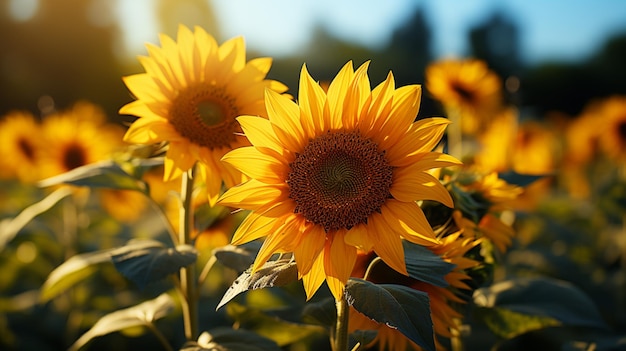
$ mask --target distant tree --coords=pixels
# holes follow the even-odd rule
[[[470,56],[483,60],[488,64],[490,68],[504,78],[513,75],[518,74],[522,66],[520,55],[519,29],[513,20],[500,11],[496,11],[483,23],[471,29],[469,33]]]
[[[37,11],[31,19],[22,22],[16,21],[6,12],[7,6],[0,7],[0,92],[0,115],[12,109],[27,109],[37,114],[39,111],[38,100],[44,96],[46,101],[54,101],[56,108],[64,108],[80,99],[86,99],[104,107],[109,116],[115,117],[118,109],[128,97],[128,91],[124,88],[121,78],[123,71],[114,52],[120,36],[119,29],[114,21],[106,21],[113,18],[112,7],[114,2],[102,1],[68,0],[39,1]]]
[[[217,38],[221,38],[219,30],[220,26],[210,1],[204,0],[159,0],[156,4],[156,15],[158,22],[158,31],[173,37],[176,37],[178,30],[178,26],[182,24],[190,28],[192,28],[197,25],[202,27],[209,33]]]

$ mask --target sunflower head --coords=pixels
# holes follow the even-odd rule
[[[91,163],[111,158],[114,152],[119,151],[124,145],[122,141],[123,130],[120,126],[107,122],[105,114],[99,107],[88,102],[79,102],[70,108],[46,117],[42,122],[43,138],[48,145],[53,145],[53,147],[43,148],[41,154],[41,164],[43,176],[48,177],[54,176]]]
[[[615,96],[605,99],[599,108],[598,114],[599,116],[596,121],[603,124],[602,132],[599,136],[599,143],[602,150],[611,160],[622,162],[626,162],[626,96]]]
[[[304,65],[301,72],[298,103],[267,89],[265,97],[268,119],[242,115],[238,120],[252,145],[234,150],[225,155],[223,160],[250,178],[244,183],[227,191],[220,199],[220,204],[252,211],[233,236],[233,244],[240,244],[266,236],[253,268],[258,270],[274,253],[293,252],[308,298],[326,281],[336,299],[342,298],[344,286],[355,263],[357,249],[373,250],[391,267],[402,274],[406,274],[401,238],[423,245],[432,245],[438,241],[416,200],[436,200],[452,208],[452,199],[439,180],[428,173],[430,169],[459,164],[457,160],[447,155],[431,151],[439,143],[448,121],[442,118],[425,119],[415,122],[421,94],[420,86],[414,85],[396,88],[392,73],[383,82],[372,90],[367,73],[368,62],[354,70],[350,61],[328,85],[327,91],[312,79]]]
[[[30,112],[20,111],[13,111],[6,115],[0,122],[0,176],[8,178],[16,178],[22,181],[26,182],[35,181],[38,177],[38,154],[43,146],[41,142],[41,126],[35,118]]]
[[[458,309],[466,301],[464,297],[471,293],[472,288],[468,283],[472,278],[465,272],[478,266],[479,262],[467,257],[469,251],[481,243],[473,238],[462,238],[460,231],[440,237],[440,243],[429,247],[430,251],[439,256],[443,260],[454,265],[454,269],[447,273],[444,278],[449,285],[445,287],[433,285],[429,283],[400,275],[385,264],[378,263],[372,266],[368,273],[368,280],[377,284],[399,284],[428,294],[434,332],[439,337],[434,339],[437,350],[445,350],[442,341],[451,337],[459,332],[463,315]],[[410,340],[399,331],[384,324],[378,323],[351,308],[349,326],[350,330],[377,330],[377,335],[371,344],[378,344],[380,350],[422,350],[422,348]],[[359,253],[353,276],[362,277],[367,267],[377,255],[370,253]]]
[[[263,97],[265,88],[281,93],[288,89],[283,84],[265,78],[271,66],[271,58],[257,58],[247,62],[243,38],[238,37],[218,45],[214,38],[200,27],[195,27],[194,31],[180,25],[177,40],[164,35],[160,36],[161,46],[148,45],[148,56],[139,58],[146,72],[125,77],[124,81],[137,100],[122,107],[120,113],[132,115],[139,117],[130,127],[125,136],[126,141],[138,144],[165,142],[169,143],[165,161],[165,180],[176,178],[199,161],[201,170],[200,174],[207,182],[211,203],[215,203],[223,181],[230,187],[243,181],[240,171],[220,162],[221,157],[229,150],[248,144],[235,117],[244,114],[266,116]]]
[[[502,101],[502,84],[497,74],[490,70],[484,61],[473,59],[460,60],[456,59],[445,59],[433,63],[426,68],[426,85],[428,90],[434,98],[441,102],[448,113],[456,113],[462,116],[462,128],[465,133],[472,134],[484,129],[487,124],[498,110]]]

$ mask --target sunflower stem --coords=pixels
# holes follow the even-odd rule
[[[194,341],[198,338],[198,296],[195,263],[180,269],[180,280],[181,290],[183,294],[182,307],[184,322],[185,335],[187,340]],[[193,219],[192,198],[194,178],[192,177],[195,166],[183,174],[181,184],[181,205],[179,214],[180,218],[179,229],[179,244],[183,244],[192,245],[191,235]]]
[[[342,298],[336,301],[337,315],[336,324],[333,336],[332,343],[332,351],[348,351],[348,337],[349,307],[347,301],[345,297]]]

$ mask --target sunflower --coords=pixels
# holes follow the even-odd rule
[[[421,89],[417,84],[395,89],[393,74],[389,73],[386,80],[371,91],[366,62],[355,71],[349,61],[331,82],[326,93],[312,78],[304,65],[301,71],[298,104],[270,90],[266,91],[265,101],[269,119],[242,115],[238,120],[252,145],[231,151],[222,159],[252,178],[244,183],[227,191],[220,199],[220,204],[252,211],[235,233],[232,242],[236,245],[267,236],[252,268],[258,270],[274,253],[293,252],[300,276],[303,280],[307,297],[311,297],[325,280],[336,299],[342,299],[344,286],[355,263],[357,250],[374,251],[393,269],[406,274],[401,238],[423,245],[431,245],[437,242],[432,230],[416,200],[433,199],[450,207],[454,205],[449,194],[437,179],[425,171],[460,163],[449,155],[431,151],[439,142],[449,122],[441,117],[414,121],[419,108]]]
[[[400,284],[427,293],[429,298],[434,332],[439,338],[435,338],[436,350],[446,350],[440,339],[449,339],[460,332],[461,322],[463,315],[458,309],[459,304],[463,304],[467,302],[456,293],[462,290],[471,291],[471,287],[466,283],[472,279],[465,272],[469,269],[476,267],[479,262],[466,257],[467,252],[478,245],[481,241],[462,237],[459,231],[441,238],[440,243],[428,248],[447,262],[452,264],[456,267],[446,275],[445,279],[448,283],[449,287],[441,287],[407,277],[400,277],[387,266],[379,264],[373,266],[369,273],[368,280],[377,284]],[[377,323],[351,308],[349,326],[351,331],[360,330],[377,330],[377,335],[370,345],[377,344],[380,350],[422,350],[419,346],[407,338],[399,331],[384,324]],[[375,255],[371,254],[360,254],[358,262],[353,272],[354,276],[363,277],[363,273]]]
[[[553,173],[557,166],[557,162],[560,151],[558,147],[558,135],[554,132],[555,128],[544,122],[532,121],[528,121],[519,125],[516,142],[512,156],[513,168],[517,173],[526,174],[534,174],[536,175]]]
[[[609,158],[622,164],[626,163],[626,96],[614,96],[603,101],[598,113],[601,117],[603,121],[602,125],[603,129],[599,137],[599,143],[601,148]]]
[[[229,40],[219,46],[213,37],[198,26],[193,32],[182,24],[179,28],[177,42],[165,35],[160,35],[161,47],[147,45],[149,56],[138,58],[147,72],[124,77],[124,82],[137,100],[122,107],[120,113],[139,117],[129,128],[124,138],[128,143],[149,144],[161,142],[169,142],[165,160],[165,180],[175,179],[199,161],[199,174],[206,180],[212,205],[217,200],[223,180],[228,187],[243,182],[241,173],[219,160],[229,150],[249,144],[241,134],[241,129],[235,118],[242,114],[264,116],[265,112],[263,96],[265,88],[281,93],[288,89],[281,83],[265,78],[271,66],[271,58],[258,58],[246,62],[244,40],[240,37]]]
[[[456,59],[445,59],[430,64],[426,69],[426,87],[433,97],[442,103],[448,114],[460,114],[463,132],[467,134],[473,134],[483,129],[499,109],[502,101],[502,83],[497,74],[490,70],[484,61],[473,59],[460,60]]]
[[[124,145],[122,141],[123,130],[120,126],[107,122],[103,111],[97,106],[88,102],[78,102],[71,108],[46,117],[42,122],[43,139],[49,147],[43,149],[41,155],[42,172],[44,177],[49,177],[60,174],[81,166],[111,158],[112,154]]]
[[[477,136],[477,140],[480,146],[476,153],[473,156],[473,161],[480,169],[499,172],[510,170],[512,168],[511,159],[511,154],[513,153],[517,132],[517,122],[518,114],[516,110],[512,108],[508,108],[499,113],[485,130]]]
[[[42,146],[41,141],[41,126],[35,118],[30,112],[22,111],[14,111],[7,114],[0,123],[0,175],[9,178],[16,178],[22,181],[27,182],[36,180],[38,176],[38,159],[37,154]]]
[[[102,208],[115,219],[121,222],[127,223],[131,223],[135,221],[143,215],[148,207],[149,204],[144,193],[132,190],[104,189],[100,189],[99,194]]]
[[[515,232],[511,226],[508,215],[519,197],[523,193],[524,188],[511,184],[500,178],[496,172],[483,172],[475,167],[465,167],[458,170],[456,174],[444,178],[451,188],[453,195],[457,200],[455,203],[456,207],[452,217],[457,227],[462,231],[462,235],[471,238],[478,238],[485,237],[495,245],[500,252],[505,252],[512,242]]]

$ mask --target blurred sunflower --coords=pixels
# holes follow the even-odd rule
[[[524,188],[511,184],[500,178],[496,172],[481,173],[479,169],[470,167],[460,170],[452,176],[452,181],[446,180],[450,185],[452,194],[455,199],[455,210],[452,217],[456,225],[465,237],[478,238],[485,237],[493,243],[500,252],[505,252],[511,244],[515,232],[504,213],[511,209],[513,202],[523,193]]]
[[[265,116],[263,93],[266,88],[281,93],[287,90],[286,86],[276,81],[265,79],[271,65],[271,58],[258,58],[246,62],[244,42],[242,37],[232,39],[218,46],[214,38],[198,26],[193,32],[185,26],[179,26],[177,42],[165,35],[160,35],[161,47],[147,45],[149,56],[138,58],[147,72],[124,77],[124,82],[137,100],[122,107],[120,113],[139,117],[130,127],[124,137],[125,141],[138,144],[169,142],[165,160],[165,180],[177,178],[200,160],[199,175],[206,180],[211,204],[214,204],[220,192],[222,181],[229,187],[239,183],[243,180],[240,172],[219,161],[228,150],[249,144],[241,133],[241,129],[235,118],[243,114]]]
[[[513,153],[517,132],[517,111],[512,108],[505,109],[494,118],[492,122],[486,127],[485,131],[476,136],[479,144],[479,148],[475,153],[473,157],[474,162],[480,169],[498,172],[508,171],[512,168],[511,157]]]
[[[589,177],[589,166],[596,160],[600,150],[599,146],[599,133],[597,127],[602,123],[593,112],[597,103],[591,103],[582,114],[571,120],[564,130],[564,139],[562,167],[558,173],[559,181],[573,198],[580,199],[589,198],[592,192],[591,180]]]
[[[148,200],[145,194],[137,191],[129,190],[105,189],[100,189],[99,194],[102,206],[104,210],[117,220],[126,223],[130,223],[138,219],[144,212],[148,206]]]
[[[352,62],[348,62],[329,85],[327,93],[316,83],[303,65],[300,78],[298,104],[268,89],[265,100],[269,119],[242,115],[238,120],[252,145],[231,151],[222,158],[252,179],[229,190],[219,199],[222,205],[252,210],[234,235],[233,244],[237,245],[267,236],[252,268],[258,270],[274,253],[293,252],[309,299],[325,280],[336,300],[343,298],[343,289],[355,263],[358,248],[367,251],[373,250],[391,267],[401,273],[406,274],[401,238],[423,245],[432,245],[438,241],[416,200],[432,199],[452,207],[452,199],[439,180],[425,171],[460,163],[449,155],[430,151],[439,143],[448,121],[442,118],[426,119],[414,122],[420,105],[421,89],[417,84],[396,89],[391,71],[383,83],[371,90],[366,63],[354,71]]]
[[[399,284],[427,293],[430,301],[431,317],[435,333],[439,338],[435,338],[436,350],[445,350],[440,338],[444,339],[448,339],[460,333],[461,322],[463,315],[457,309],[457,305],[466,303],[466,301],[456,293],[462,290],[471,291],[471,287],[466,283],[472,279],[465,272],[470,269],[477,266],[479,262],[466,257],[467,252],[477,246],[480,242],[471,238],[462,238],[458,232],[442,237],[439,244],[428,247],[432,252],[438,255],[445,261],[456,266],[444,277],[450,286],[441,287],[411,278],[399,276],[385,264],[375,264],[370,271],[367,280],[377,284]],[[419,346],[407,338],[398,330],[376,322],[357,312],[354,308],[350,308],[349,327],[351,331],[360,330],[377,330],[377,335],[370,345],[378,344],[379,350],[422,350]],[[369,264],[377,256],[371,254],[360,254],[352,276],[362,277]]]
[[[598,112],[602,119],[602,124],[603,128],[599,137],[599,143],[602,150],[609,158],[622,164],[626,164],[626,96],[613,96],[603,101]]]
[[[545,122],[533,121],[527,121],[519,125],[516,141],[512,158],[512,162],[513,170],[521,174],[528,174],[541,175],[550,174],[555,171],[561,150],[559,150],[558,141],[559,135],[554,131],[558,128],[553,128]]]
[[[60,174],[81,166],[111,158],[112,154],[124,145],[122,141],[123,130],[120,126],[107,122],[104,112],[96,105],[86,102],[78,102],[71,108],[46,117],[42,122],[43,139],[48,147],[42,149],[41,158],[41,169],[44,177],[49,177]]]
[[[426,87],[433,97],[442,103],[448,115],[456,114],[460,116],[463,133],[474,134],[482,130],[497,112],[502,102],[502,84],[500,78],[492,71],[488,67],[484,61],[473,59],[444,59],[430,64],[426,69]]]
[[[31,182],[37,180],[39,175],[38,158],[39,151],[42,147],[41,136],[41,127],[39,123],[31,113],[23,111],[14,111],[7,114],[0,123],[0,176],[8,178],[16,178],[24,182]]]

